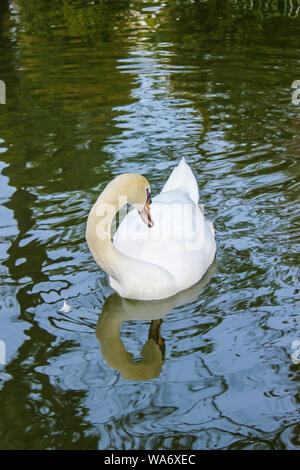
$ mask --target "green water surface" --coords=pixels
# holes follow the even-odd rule
[[[299,404],[299,367],[292,358],[294,341],[300,340],[297,242],[299,238],[299,196],[300,104],[292,103],[292,83],[300,78],[300,1],[251,0],[190,0],[140,1],[2,0],[0,7],[0,79],[6,83],[6,104],[0,105],[0,346],[5,346],[5,357],[0,366],[0,449],[300,449]],[[105,274],[94,263],[84,238],[87,214],[103,187],[118,173],[139,172],[150,180],[153,194],[159,193],[172,169],[184,155],[199,183],[200,200],[216,229],[217,259],[204,281],[185,297],[153,305],[122,301],[110,288]],[[59,313],[64,298],[73,307],[69,313]]]

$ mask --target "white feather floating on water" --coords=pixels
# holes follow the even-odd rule
[[[69,305],[66,301],[65,299],[63,302],[63,305],[61,309],[57,311],[60,313],[67,313],[71,311],[72,309],[71,305]]]

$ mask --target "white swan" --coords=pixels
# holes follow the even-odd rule
[[[174,168],[161,193],[154,197],[150,216],[149,205],[151,201],[151,190],[149,182],[142,176],[137,174],[124,174],[117,177],[105,188],[92,208],[88,217],[86,235],[88,246],[96,262],[109,276],[111,286],[122,297],[139,300],[157,300],[167,298],[198,283],[214,260],[216,249],[213,224],[204,218],[203,210],[198,205],[199,196],[197,183],[190,167],[183,158],[178,166]],[[126,203],[135,207],[123,219],[111,242],[111,225],[116,214]]]

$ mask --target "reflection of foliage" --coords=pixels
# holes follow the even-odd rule
[[[115,28],[122,18],[122,11],[129,6],[129,0],[119,0],[118,2],[98,1],[83,7],[87,2],[80,0],[73,1],[69,0],[65,0],[62,2],[63,8],[63,14],[68,26],[69,34],[76,36],[78,35],[87,39],[105,42],[110,40]]]
[[[196,110],[203,117],[203,133],[200,137],[200,147],[205,158],[204,139],[215,139],[215,129],[226,134],[226,142],[234,142],[237,147],[250,141],[281,143],[289,139],[295,127],[288,131],[280,122],[283,107],[279,107],[274,99],[282,96],[277,90],[290,87],[291,61],[284,65],[284,56],[276,56],[276,69],[272,52],[273,48],[296,46],[299,41],[299,22],[295,18],[299,1],[245,0],[166,0],[164,6],[156,12],[143,10],[144,6],[158,5],[154,0],[51,0],[14,0],[18,17],[15,29],[8,29],[8,1],[2,0],[0,4],[1,78],[9,78],[9,101],[0,114],[1,137],[8,145],[8,151],[0,154],[5,166],[1,172],[9,179],[9,185],[16,188],[7,205],[18,225],[18,236],[13,236],[8,252],[9,258],[4,264],[14,282],[26,282],[17,295],[22,317],[32,326],[25,333],[30,336],[6,370],[13,376],[5,385],[0,394],[2,448],[24,447],[24,435],[27,447],[93,448],[97,447],[97,438],[85,434],[90,432],[87,413],[83,406],[86,396],[84,391],[66,391],[52,384],[45,374],[38,371],[37,366],[48,363],[56,354],[61,355],[74,345],[64,342],[54,352],[52,336],[40,328],[38,322],[27,310],[42,302],[40,295],[31,291],[41,281],[50,282],[47,270],[58,261],[49,257],[48,245],[54,252],[69,243],[77,257],[83,239],[83,224],[87,209],[86,199],[99,182],[110,180],[114,171],[103,145],[115,134],[119,135],[125,127],[117,126],[115,117],[127,112],[125,106],[133,100],[134,75],[139,72],[121,73],[117,59],[129,57],[120,50],[124,44],[128,47],[128,35],[134,48],[141,37],[151,38],[142,46],[155,54],[155,42],[168,43],[173,52],[165,56],[160,70],[169,74],[168,93],[194,101]],[[266,107],[278,120],[278,125],[266,126]],[[83,260],[77,265],[77,258],[74,270],[86,269]],[[185,64],[193,67],[193,73],[189,74]],[[59,255],[63,267],[67,256]],[[77,436],[67,432],[74,429],[80,432]],[[50,218],[51,213],[64,216]],[[80,240],[74,228],[79,227]],[[241,159],[236,165],[244,166]]]
[[[84,0],[54,0],[51,2],[45,2],[41,0],[29,0],[25,3],[17,0],[20,14],[20,19],[28,34],[34,33],[40,36],[63,36],[80,37],[85,40],[94,42],[94,45],[110,40],[114,30],[118,28],[118,24],[122,19],[122,14],[125,9],[129,7],[129,0],[120,0],[117,2],[112,2],[105,0],[96,0],[92,2]]]
[[[44,331],[32,328],[31,333],[32,337],[20,348],[17,358],[12,361],[6,369],[13,377],[3,385],[0,396],[1,418],[0,427],[1,449],[12,450],[19,449],[97,449],[98,441],[98,436],[93,434],[93,426],[89,423],[87,410],[82,404],[86,395],[84,391],[68,391],[52,385],[49,379],[45,374],[37,372],[36,367],[57,355],[62,355],[73,345],[66,341],[58,347],[55,351],[50,347],[53,337]],[[28,358],[28,352],[30,359],[26,364],[23,357]],[[37,330],[38,338],[34,335]]]
[[[210,41],[228,40],[228,38],[250,43],[254,43],[260,40],[265,35],[276,34],[278,28],[284,27],[283,17],[296,17],[299,13],[300,5],[298,0],[266,1],[257,1],[209,0],[205,2],[201,0],[168,0],[156,14],[143,12],[143,7],[153,5],[153,2],[137,0],[97,0],[93,1],[83,0],[54,0],[48,3],[41,0],[29,0],[25,3],[20,0],[16,0],[20,14],[20,21],[25,32],[33,40],[33,35],[62,38],[66,36],[83,40],[97,46],[104,42],[119,39],[124,40],[128,34],[139,25],[138,20],[142,20],[150,30],[179,37],[191,38],[195,34],[203,34],[203,40]]]
[[[195,0],[192,2],[189,0],[172,0],[167,3],[166,10],[166,16],[172,24],[174,35],[179,33],[186,37],[191,36],[196,33],[204,35],[203,40],[212,42],[222,40],[229,41],[236,40],[249,44],[257,42],[262,38],[265,40],[267,36],[273,41],[273,35],[278,34],[278,28],[285,28],[282,17],[298,15],[299,5],[293,9],[293,4],[287,2],[287,0],[279,2],[269,1],[252,2],[246,1],[237,2],[220,0],[210,0],[204,3],[200,0]],[[272,22],[268,21],[272,18]]]
[[[111,109],[130,103],[133,83],[131,74],[121,74],[116,65],[120,49],[128,46],[128,36],[134,48],[146,31],[150,39],[146,47],[157,42],[171,42],[178,53],[168,59],[170,64],[183,66],[186,61],[201,66],[198,77],[194,74],[193,82],[182,81],[180,73],[170,75],[170,86],[178,93],[190,94],[190,100],[196,100],[203,119],[204,134],[211,124],[210,116],[235,106],[240,115],[247,116],[247,123],[252,115],[252,103],[256,103],[257,82],[261,90],[263,85],[267,97],[276,77],[256,67],[257,44],[268,58],[270,47],[280,46],[288,38],[290,48],[297,45],[299,34],[299,21],[288,16],[290,1],[257,1],[209,0],[205,2],[198,0],[167,0],[156,12],[146,11],[142,7],[156,5],[160,3],[138,0],[98,0],[93,2],[85,0],[55,0],[48,2],[40,0],[15,1],[19,17],[15,34],[20,37],[18,63],[25,69],[23,74],[10,75],[10,99],[6,109],[12,105],[14,97],[18,100],[17,109],[27,109],[27,119],[24,125],[23,114],[10,113],[11,125],[3,125],[3,138],[12,143],[15,139],[14,134],[23,135],[23,145],[18,154],[7,155],[10,166],[4,173],[9,173],[15,185],[30,185],[40,174],[50,193],[60,188],[62,172],[66,189],[90,188],[97,184],[99,178],[95,166],[94,155],[90,148],[97,149],[97,162],[106,160],[108,154],[99,150],[107,138],[120,133],[120,128],[108,125],[119,112]],[[240,53],[245,55],[244,45],[247,49],[247,55],[255,70],[255,78],[252,77],[250,68],[237,64],[236,59]],[[10,70],[11,61],[1,63],[3,70]],[[103,41],[113,41],[98,54]],[[290,72],[280,86],[289,86]],[[32,142],[32,132],[36,137],[36,142],[41,142],[39,149]],[[202,67],[204,55],[210,62],[208,67]],[[72,160],[76,160],[76,166],[69,165]],[[257,74],[261,73],[261,81],[257,80]],[[70,44],[69,37],[77,39]],[[254,121],[264,118],[256,115]]]
[[[8,16],[8,1],[6,0],[4,2],[4,0],[0,2],[0,39],[1,41],[2,30],[3,24],[6,20]]]

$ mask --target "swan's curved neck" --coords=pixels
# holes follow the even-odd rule
[[[117,281],[121,281],[128,271],[128,268],[135,269],[135,264],[140,262],[123,254],[115,248],[111,240],[111,226],[116,214],[127,202],[127,195],[119,192],[117,187],[112,181],[99,197],[97,201],[91,209],[87,222],[86,237],[89,248],[96,262],[106,273]]]
[[[132,355],[126,349],[120,335],[120,329],[125,320],[129,319],[126,314],[126,310],[123,303],[118,296],[112,296],[105,303],[97,324],[96,331],[96,335],[99,341],[104,359],[110,367],[120,371],[123,378],[130,380],[148,380],[158,376],[161,370],[164,361],[161,350],[155,337],[160,337],[159,328],[162,320],[152,320],[149,332],[148,339],[144,345],[141,353],[142,359],[138,362],[134,361]]]

